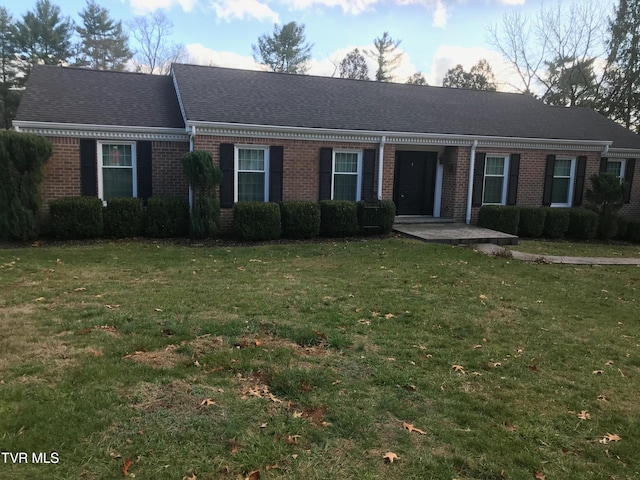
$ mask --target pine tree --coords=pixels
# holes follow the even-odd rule
[[[24,15],[22,21],[16,24],[15,36],[22,75],[20,79],[21,85],[25,83],[33,65],[37,64],[54,65],[59,65],[67,61],[72,55],[72,48],[71,39],[73,31],[73,22],[68,18],[61,17],[60,8],[47,0],[38,0],[34,11],[30,11]]]
[[[607,116],[636,131],[640,131],[639,121],[640,107],[640,0],[620,0],[614,19],[610,21],[610,32],[608,68],[603,83],[604,92],[599,109]]]
[[[123,31],[121,22],[116,22],[110,18],[108,10],[99,6],[94,0],[88,0],[85,9],[79,13],[84,25],[75,27],[81,39],[78,65],[101,70],[123,70],[127,61],[133,56],[128,47],[128,37]]]
[[[402,40],[395,40],[390,36],[388,32],[384,32],[382,36],[374,39],[374,45],[375,49],[367,52],[378,64],[378,68],[376,72],[376,81],[392,81],[393,77],[393,70],[397,67],[401,60],[403,54],[397,50]]]
[[[304,25],[299,25],[295,22],[291,22],[280,27],[276,24],[272,35],[264,34],[259,37],[257,45],[252,45],[254,59],[258,62],[268,67],[271,71],[285,73],[302,74],[306,73],[311,55],[311,51],[312,45],[307,43],[304,32]]]
[[[17,80],[15,32],[15,27],[13,19],[11,15],[5,7],[0,7],[0,105],[1,111],[0,124],[0,128],[10,129],[11,125],[11,120],[15,115],[19,101],[19,93],[15,90]]]

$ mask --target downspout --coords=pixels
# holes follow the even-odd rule
[[[470,224],[471,218],[472,201],[473,189],[473,182],[475,166],[475,161],[476,149],[478,145],[478,141],[477,139],[473,141],[471,148],[469,169],[468,186],[467,205],[466,212],[466,216],[465,220],[466,224]]]
[[[377,194],[378,199],[382,201],[382,194],[383,172],[383,165],[384,147],[386,140],[386,136],[382,136],[380,140],[379,151],[378,179]]]
[[[191,131],[187,130],[189,135],[189,140],[190,152],[194,152],[194,147],[196,131],[196,126],[192,124],[191,129]],[[192,211],[193,207],[193,190],[190,184],[189,187],[189,211]]]

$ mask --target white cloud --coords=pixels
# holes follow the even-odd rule
[[[498,3],[508,5],[524,5],[526,1],[527,0],[498,0]]]
[[[429,10],[433,10],[433,17],[432,26],[439,28],[444,28],[450,15],[449,14],[446,6],[444,0],[395,0],[395,3],[401,6],[412,5],[421,5]],[[510,2],[514,0],[506,0]]]
[[[169,9],[175,5],[179,5],[185,12],[190,12],[197,3],[198,0],[129,0],[135,14],[143,14],[153,12],[158,9]]]
[[[516,86],[520,86],[519,78],[511,67],[504,60],[499,52],[481,47],[465,47],[445,45],[440,45],[434,54],[430,72],[425,72],[425,77],[430,85],[438,86],[442,85],[442,80],[447,71],[460,63],[467,72],[481,59],[487,60],[491,67],[496,79],[498,90],[505,91],[516,91]]]
[[[295,10],[304,10],[314,6],[325,7],[338,7],[342,9],[343,13],[357,15],[365,11],[372,9],[373,6],[379,2],[379,0],[281,0],[282,3]]]
[[[213,0],[209,3],[215,12],[217,17],[228,22],[232,20],[242,20],[246,18],[254,18],[260,20],[268,20],[274,23],[279,23],[279,15],[270,8],[268,4],[259,0]]]
[[[260,70],[263,68],[250,56],[245,56],[232,52],[217,51],[206,47],[200,44],[190,44],[185,47],[188,57],[188,62],[201,65],[216,66],[254,70]]]

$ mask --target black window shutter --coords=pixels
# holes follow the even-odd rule
[[[97,146],[95,140],[80,139],[80,173],[81,187],[80,192],[82,196],[97,196]]]
[[[608,158],[604,157],[600,160],[599,174],[600,173],[605,173],[607,169]]]
[[[475,164],[473,178],[473,183],[472,206],[481,206],[483,198],[484,176],[485,167],[486,155],[485,153],[476,153]]]
[[[584,190],[586,169],[587,157],[585,156],[579,156],[577,159],[577,163],[575,183],[574,188],[574,195],[573,206],[578,206],[582,205],[582,202]]]
[[[546,206],[550,206],[552,198],[552,189],[554,169],[556,157],[555,155],[548,155],[546,159],[546,165],[544,182],[543,199],[542,203]]]
[[[319,200],[331,200],[331,188],[332,162],[333,152],[332,148],[322,147],[324,148],[320,148],[320,165],[319,172],[320,170],[319,187]]]
[[[269,202],[282,202],[283,198],[283,146],[271,146],[269,150]]]
[[[363,165],[361,199],[365,201],[372,201],[378,198],[375,190],[375,169],[376,149],[365,149],[363,153]]]
[[[636,159],[629,159],[626,161],[624,181],[627,186],[624,197],[624,203],[630,203],[631,197],[631,191],[636,161]]]
[[[518,184],[520,163],[520,154],[511,154],[509,162],[509,174],[507,192],[507,205],[516,205],[517,201]]]
[[[220,166],[222,173],[222,181],[220,187],[220,202],[221,208],[232,208],[234,201],[234,144],[221,143],[220,148]]]
[[[145,201],[152,196],[152,143],[149,141],[139,141],[136,146],[137,180],[137,196]]]

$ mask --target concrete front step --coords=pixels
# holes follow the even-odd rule
[[[488,243],[498,245],[517,245],[519,240],[517,236],[491,230],[473,225],[469,225],[460,223],[401,223],[395,222],[393,229],[396,231],[412,237],[420,239],[426,242],[437,243],[452,244],[456,245],[463,244],[473,244]]]
[[[420,215],[402,215],[397,217],[396,215],[394,224],[431,224],[452,223],[456,222],[453,219],[449,218],[436,217]]]

